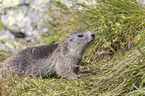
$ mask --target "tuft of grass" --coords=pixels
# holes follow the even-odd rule
[[[75,4],[71,7],[66,6],[66,5],[58,0],[51,0],[50,4],[52,4],[51,8],[48,8],[49,12],[46,12],[46,15],[50,14],[54,21],[47,24],[47,26],[50,30],[48,32],[41,35],[44,39],[40,43],[46,44],[50,43],[59,42],[63,41],[69,34],[75,31],[86,29],[91,31],[95,33],[96,37],[94,42],[86,52],[83,57],[81,71],[85,76],[77,80],[69,81],[66,79],[46,78],[48,79],[35,78],[31,78],[27,76],[21,77],[16,76],[12,77],[4,78],[2,77],[0,80],[0,91],[2,95],[27,95],[25,96],[34,95],[32,96],[43,95],[97,95],[102,96],[123,95],[130,96],[134,95],[145,96],[145,30],[144,28],[145,24],[144,20],[145,16],[145,9],[142,5],[137,3],[136,0],[90,0],[96,3],[85,5],[87,4],[79,3]],[[8,56],[8,54],[4,54],[3,56]]]
[[[6,27],[1,23],[1,17],[0,19],[0,31]]]

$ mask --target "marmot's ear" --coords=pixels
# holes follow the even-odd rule
[[[54,50],[52,54],[54,54],[56,52],[60,51],[60,50],[65,48],[66,49],[68,45],[68,41],[66,40],[64,41],[58,45],[58,47]]]
[[[74,40],[74,38],[70,37],[68,37],[68,42],[73,42]]]

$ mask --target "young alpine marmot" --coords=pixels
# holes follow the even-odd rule
[[[10,70],[12,73],[20,75],[25,74],[32,75],[37,77],[41,76],[43,77],[50,76],[54,76],[61,77],[73,80],[73,79],[77,79],[80,75],[78,75],[79,71],[79,65],[81,61],[82,55],[84,50],[89,44],[91,42],[95,39],[95,35],[89,31],[87,30],[83,30],[72,33],[65,41],[61,42],[63,43],[47,45],[35,47],[28,48],[19,52],[13,56],[5,60],[3,64],[1,69],[6,70]]]

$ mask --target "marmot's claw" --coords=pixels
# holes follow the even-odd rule
[[[80,74],[76,76],[79,77],[79,78],[84,76],[82,75],[84,74]]]
[[[79,79],[76,77],[74,78],[72,79],[74,80]]]

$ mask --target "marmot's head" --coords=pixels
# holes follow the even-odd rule
[[[84,48],[91,42],[95,39],[95,35],[89,31],[87,30],[80,30],[82,31],[78,31],[73,33],[69,36],[68,37],[65,41],[67,44],[67,46],[68,50],[79,51],[83,51]]]
[[[79,53],[82,52],[89,43],[93,42],[94,38],[95,40],[95,35],[89,31],[87,30],[83,30],[75,32],[71,34],[70,35],[66,40],[59,44],[59,45],[55,50],[53,53],[57,52],[62,49],[63,50],[67,53],[67,51],[73,52],[77,53],[78,51]]]

